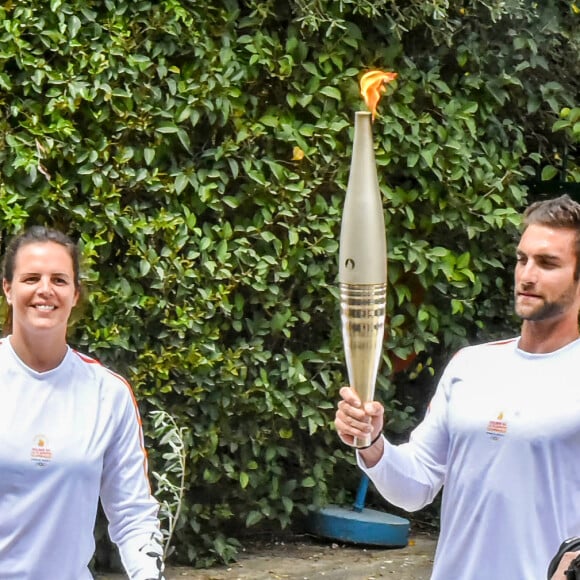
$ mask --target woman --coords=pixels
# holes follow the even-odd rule
[[[77,246],[65,234],[43,227],[33,227],[12,240],[6,252],[3,265],[3,289],[9,308],[10,335],[0,339],[0,577],[4,580],[83,580],[92,578],[88,566],[94,552],[93,533],[99,497],[109,521],[109,535],[118,546],[123,564],[130,578],[138,580],[162,578],[162,545],[157,516],[158,506],[150,491],[140,418],[131,389],[125,380],[94,360],[71,349],[66,342],[67,323],[79,296],[79,259]]]

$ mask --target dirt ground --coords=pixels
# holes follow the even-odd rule
[[[180,567],[169,567],[166,571],[166,580],[188,579],[203,580],[276,580],[288,579],[299,580],[314,580],[324,578],[334,580],[373,580],[381,578],[389,578],[395,580],[428,580],[431,572],[436,540],[432,535],[412,535],[406,548],[390,549],[340,544],[310,536],[302,536],[289,542],[273,541],[249,546],[240,554],[237,562],[228,566],[205,569],[195,569]],[[122,580],[124,576],[116,574],[97,576],[98,580]]]

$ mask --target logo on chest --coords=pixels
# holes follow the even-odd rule
[[[31,450],[31,460],[39,467],[44,467],[49,464],[52,460],[53,453],[48,443],[47,438],[43,435],[36,435],[33,440],[33,444]]]
[[[506,421],[504,421],[504,415],[501,411],[495,420],[489,420],[487,427],[487,433],[489,437],[493,440],[498,440],[506,435],[508,429],[508,425]]]

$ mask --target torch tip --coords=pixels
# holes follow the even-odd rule
[[[394,72],[388,72],[377,70],[371,70],[362,75],[360,82],[360,91],[367,106],[371,113],[373,121],[376,115],[377,106],[382,94],[385,90],[386,84],[393,81],[398,77],[398,73]]]

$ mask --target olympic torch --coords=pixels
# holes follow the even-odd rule
[[[372,71],[361,77],[361,92],[370,111],[355,112],[354,139],[350,170],[341,225],[339,256],[340,305],[343,342],[349,381],[363,403],[373,400],[377,375],[381,358],[386,309],[387,279],[387,252],[385,224],[372,137],[372,125],[381,91],[386,83],[394,80],[398,74]],[[354,447],[364,447],[370,444],[370,435],[354,440]]]

